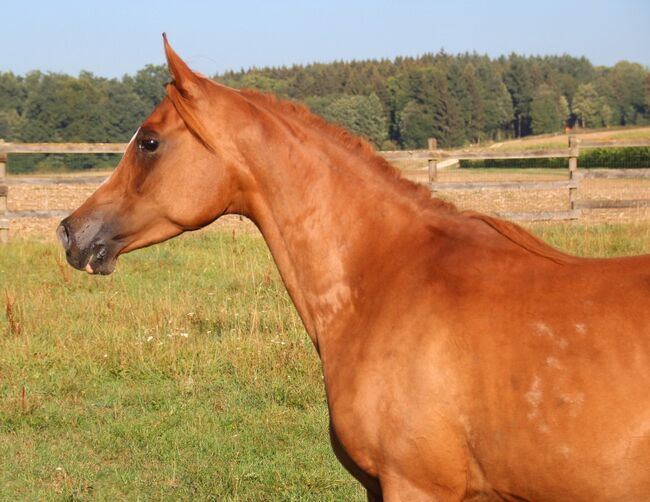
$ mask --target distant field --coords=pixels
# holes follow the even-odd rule
[[[236,231],[203,231],[122,257],[114,276],[90,277],[66,266],[61,250],[52,242],[16,241],[3,248],[0,269],[4,315],[0,315],[0,500],[66,500],[365,501],[357,483],[339,466],[330,450],[327,429],[328,418],[318,358],[291,304],[260,235]],[[604,256],[650,252],[650,222],[634,225],[534,225],[534,231],[557,246],[583,255]]]
[[[490,149],[501,150],[519,150],[536,149],[559,148],[568,146],[568,134],[557,134],[555,135],[548,135],[530,136],[523,138],[494,143],[484,145]],[[583,140],[601,141],[628,140],[640,140],[650,139],[650,127],[637,127],[633,128],[622,128],[579,131],[569,133]]]

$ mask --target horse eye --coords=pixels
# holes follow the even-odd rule
[[[157,140],[149,138],[150,139],[144,139],[140,141],[139,146],[140,149],[151,153],[156,151],[159,145],[159,143]]]

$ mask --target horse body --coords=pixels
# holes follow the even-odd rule
[[[391,311],[364,329],[372,333],[358,345],[340,347],[333,367],[324,366],[335,430],[348,428],[350,451],[364,451],[373,445],[369,458],[381,460],[380,464],[363,461],[365,468],[381,478],[396,474],[380,470],[399,469],[399,484],[408,482],[431,494],[436,484],[444,484],[453,500],[472,491],[511,493],[530,500],[581,500],[642,499],[649,487],[648,458],[650,444],[644,431],[648,424],[647,389],[648,330],[637,317],[617,315],[599,327],[591,321],[602,305],[590,302],[589,296],[539,305],[562,280],[576,286],[576,270],[553,271],[561,265],[537,263],[549,273],[547,281],[536,277],[536,289],[510,289],[508,282],[522,285],[521,271],[496,279],[482,290],[454,302],[442,295],[444,285],[428,295],[426,287],[414,290],[399,304],[413,319],[405,320]],[[370,432],[365,444],[361,443],[357,424],[363,424]],[[525,295],[526,300],[508,311],[516,295]],[[606,308],[627,310],[617,299]],[[506,287],[499,295],[495,287]]]
[[[473,226],[472,237],[448,236],[464,250],[446,254],[439,233],[427,244],[402,245],[391,254],[394,262],[385,267],[370,298],[341,328],[340,344],[320,348],[333,426],[358,466],[380,479],[384,494],[391,484],[404,500],[430,499],[432,495],[453,500],[477,493],[493,496],[510,493],[529,500],[641,500],[650,489],[650,445],[646,429],[650,424],[650,411],[647,404],[650,322],[643,311],[649,296],[650,265],[647,259],[552,261],[513,243],[478,221],[462,222],[461,227]],[[488,239],[497,241],[488,253]],[[421,235],[432,232],[422,224]]]
[[[113,177],[61,225],[60,231],[71,265],[93,272],[110,272],[120,254],[207,224],[225,212],[245,214],[257,224],[270,248],[287,289],[322,360],[334,449],[344,465],[366,486],[370,500],[613,500],[641,500],[650,490],[650,256],[610,260],[581,260],[550,248],[515,225],[472,213],[461,213],[451,205],[431,199],[426,190],[397,178],[394,171],[362,144],[294,106],[252,92],[227,89],[198,77],[165,45],[173,79],[167,97],[144,124]],[[151,141],[160,144],[147,153]]]

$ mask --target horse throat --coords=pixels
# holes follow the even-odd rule
[[[353,317],[358,299],[363,293],[369,265],[381,260],[387,246],[406,225],[412,204],[407,197],[401,197],[388,180],[376,173],[370,159],[332,141],[299,141],[291,137],[282,142],[274,141],[264,163],[253,167],[256,186],[251,202],[251,217],[262,233],[270,249],[283,280],[313,342],[319,349],[325,337],[335,336],[345,329],[346,323]]]

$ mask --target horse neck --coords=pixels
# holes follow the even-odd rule
[[[352,315],[370,263],[377,263],[389,242],[412,221],[413,201],[400,191],[399,185],[380,172],[369,154],[340,143],[334,138],[323,138],[312,130],[297,136],[292,128],[281,128],[282,134],[265,143],[263,149],[251,147],[248,161],[255,183],[248,216],[256,223],[268,244],[286,286],[312,340],[318,349],[322,348],[324,338],[345,329],[346,320]],[[262,149],[265,158],[258,157]]]

